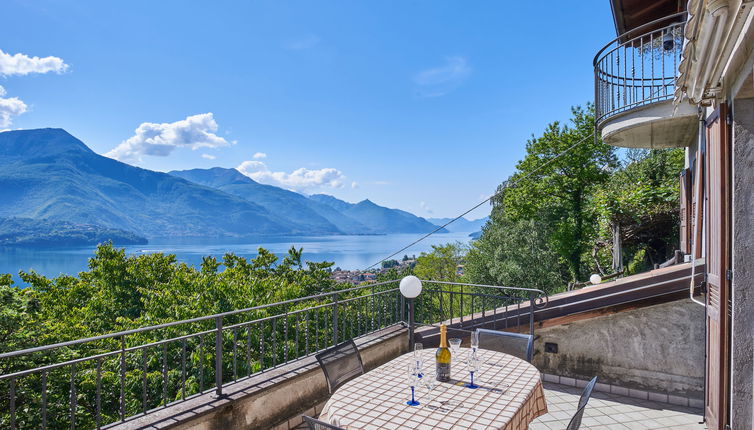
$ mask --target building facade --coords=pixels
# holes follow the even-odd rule
[[[754,0],[610,0],[618,37],[595,56],[595,101],[597,130],[604,142],[621,147],[656,148],[684,147],[686,154],[686,169],[680,175],[681,199],[681,248],[687,260],[704,260],[705,281],[689,285],[690,299],[705,309],[705,420],[709,429],[754,429],[752,394],[754,387],[753,371],[754,301],[754,149]]]

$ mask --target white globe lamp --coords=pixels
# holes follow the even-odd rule
[[[402,295],[406,298],[412,299],[417,297],[421,293],[422,289],[422,284],[420,280],[415,276],[411,275],[403,278],[400,282],[400,286],[399,288]]]
[[[598,274],[592,274],[589,279],[590,283],[593,285],[597,285],[601,283],[602,281],[602,279],[600,275]]]

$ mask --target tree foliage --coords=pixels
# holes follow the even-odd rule
[[[590,273],[601,272],[611,264],[614,227],[620,226],[624,260],[628,263],[626,274],[648,269],[671,256],[678,242],[678,175],[683,166],[683,150],[629,151],[623,161],[619,160],[613,147],[594,139],[592,106],[573,108],[570,123],[565,125],[555,122],[547,126],[541,136],[530,139],[527,144],[525,157],[517,164],[515,173],[498,188],[498,197],[493,200],[492,215],[480,238],[473,243],[466,259],[466,278],[473,282],[539,288],[549,292],[561,291],[570,283],[584,280]]]
[[[160,253],[129,255],[110,243],[97,248],[87,270],[75,276],[63,275],[51,279],[31,271],[19,273],[27,288],[16,288],[9,274],[0,276],[0,353],[249,308],[253,310],[223,317],[223,327],[239,325],[222,331],[223,381],[227,382],[239,375],[247,375],[332,344],[335,337],[340,341],[394,322],[398,318],[399,304],[396,294],[383,294],[367,300],[370,289],[343,292],[338,295],[338,334],[333,330],[333,297],[323,296],[292,303],[285,301],[352,287],[330,280],[330,262],[303,262],[301,249],[292,248],[282,260],[261,247],[257,257],[249,260],[230,253],[220,259],[205,257],[200,267],[193,267],[177,261],[174,255]],[[66,428],[70,425],[71,384],[75,385],[76,421],[81,428],[95,427],[97,377],[101,383],[102,424],[119,420],[120,372],[125,368],[125,415],[130,416],[141,412],[143,391],[149,409],[181,398],[182,381],[188,396],[211,388],[214,378],[215,320],[209,319],[108,339],[0,360],[0,371],[6,374],[54,363],[101,354],[113,354],[99,360],[89,360],[45,372],[49,429]],[[41,372],[15,379],[17,428],[40,428]],[[183,336],[184,340],[121,353],[121,347],[133,348]],[[7,381],[0,383],[0,404],[10,405],[9,387]],[[10,428],[10,414],[8,407],[0,408],[0,428]]]

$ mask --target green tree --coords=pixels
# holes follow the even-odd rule
[[[581,279],[585,270],[583,256],[590,247],[596,228],[596,214],[590,204],[590,199],[594,192],[609,179],[611,172],[619,165],[614,148],[592,138],[594,132],[592,106],[586,108],[574,107],[569,125],[562,125],[558,122],[551,123],[540,137],[531,137],[526,146],[526,156],[517,165],[517,170],[508,180],[516,185],[508,188],[493,203],[493,221],[507,219],[514,222],[522,220],[535,219],[548,226],[549,236],[548,240],[566,265],[573,281]],[[503,183],[498,191],[505,188]]]
[[[549,293],[564,289],[563,274],[565,267],[561,265],[559,256],[550,245],[549,238],[552,233],[547,224],[535,219],[511,220],[494,213],[492,219],[485,228],[481,238],[473,242],[466,258],[464,270],[465,276],[472,283],[540,289]]]
[[[461,278],[457,273],[458,265],[462,263],[467,248],[462,243],[450,243],[443,245],[433,245],[430,253],[421,253],[413,270],[414,274],[421,279],[439,281],[456,282]]]
[[[630,150],[622,167],[612,175],[607,183],[596,192],[593,202],[598,218],[598,237],[595,242],[596,257],[605,265],[611,260],[609,250],[613,243],[612,232],[614,227],[619,227],[624,259],[628,262],[627,274],[644,271],[672,257],[674,250],[678,248],[679,226],[679,174],[684,165],[684,152],[681,148],[665,150]]]

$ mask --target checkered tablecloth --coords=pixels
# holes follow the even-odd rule
[[[413,352],[403,355],[343,385],[333,394],[320,415],[320,420],[329,421],[335,416],[341,427],[348,429],[372,430],[377,429],[503,429],[508,430],[527,429],[529,423],[539,416],[548,413],[539,371],[528,362],[503,353],[480,349],[478,355],[482,362],[479,374],[475,374],[475,381],[481,388],[471,389],[464,387],[469,377],[465,362],[470,350],[462,347],[460,354],[453,355],[450,382],[437,384],[432,393],[434,399],[430,402],[427,388],[416,386],[416,394],[421,406],[409,406],[405,403],[410,397],[410,390],[407,384],[407,367],[413,360]],[[424,362],[424,369],[433,369],[435,365],[434,350],[421,351]]]

